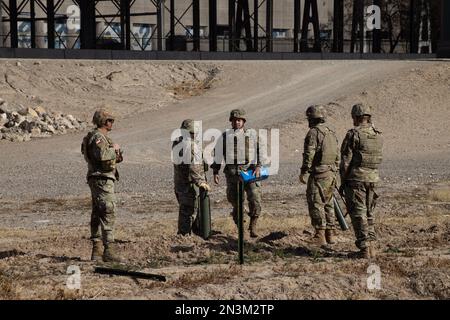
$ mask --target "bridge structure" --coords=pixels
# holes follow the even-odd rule
[[[398,23],[400,30],[392,40],[393,27],[389,24],[388,29],[368,28],[368,18],[373,13],[368,8],[373,5],[382,8],[388,0],[350,0],[351,6],[346,5],[349,1],[333,0],[332,32],[327,36],[322,33],[317,0],[291,0],[289,13],[293,32],[291,38],[282,40],[283,46],[278,45],[281,41],[274,36],[274,0],[192,0],[188,1],[170,0],[0,0],[0,46],[6,48],[90,49],[215,52],[280,52],[303,53],[309,52],[358,53],[390,53],[388,40],[391,48],[400,38],[405,39],[404,53],[435,53],[439,56],[450,57],[450,0],[436,0],[431,7],[428,0],[405,0],[400,12],[404,18]],[[151,26],[144,38],[133,31],[135,21],[146,22]],[[218,6],[227,6],[227,24],[218,24]],[[115,37],[104,37],[107,30]],[[21,23],[26,25],[25,31],[19,28]],[[200,22],[207,21],[206,28]],[[189,26],[185,23],[188,16]],[[429,43],[424,47],[423,42]]]

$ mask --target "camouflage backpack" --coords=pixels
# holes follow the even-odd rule
[[[382,161],[382,152],[383,142],[381,132],[372,127],[364,128],[359,127],[354,129],[356,134],[359,138],[359,144],[357,150],[355,150],[353,160],[353,165],[357,167],[362,167],[372,169],[378,169],[378,168]]]
[[[335,165],[336,158],[338,153],[338,141],[336,135],[333,130],[332,130],[326,126],[317,126],[315,127],[318,131],[323,136],[322,143],[318,147],[317,158],[317,165]]]

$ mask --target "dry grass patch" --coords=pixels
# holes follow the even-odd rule
[[[431,190],[429,191],[429,195],[428,195],[431,200],[439,202],[450,202],[450,187],[444,187],[446,188],[442,188]]]
[[[224,284],[233,278],[237,276],[242,273],[242,269],[234,264],[229,267],[223,267],[215,268],[211,270],[200,270],[190,271],[182,275],[177,279],[171,282],[170,286],[174,287],[188,289],[192,289],[208,284]]]

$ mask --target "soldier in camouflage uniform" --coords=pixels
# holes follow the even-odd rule
[[[232,125],[232,130],[228,130],[222,134],[223,152],[223,156],[226,164],[224,170],[227,183],[227,199],[233,207],[231,214],[236,225],[237,225],[237,191],[239,179],[239,175],[242,170],[253,170],[256,177],[260,177],[261,164],[259,142],[253,131],[245,128],[246,116],[246,112],[241,109],[231,111],[229,119]],[[258,219],[261,212],[261,188],[259,182],[245,183],[244,190],[246,194],[249,205],[249,210],[250,222],[249,226],[250,236],[254,238],[258,236],[256,228]],[[219,184],[219,172],[222,164],[214,162],[211,166],[214,176],[214,183]],[[241,145],[245,150],[238,150],[238,140],[246,143]],[[245,159],[238,159],[241,154],[245,155]],[[229,142],[234,141],[234,145],[227,145],[227,141]],[[250,155],[253,155],[255,159],[250,159]]]
[[[174,164],[174,181],[176,198],[179,204],[178,234],[185,235],[189,235],[196,228],[196,224],[194,221],[194,215],[198,207],[198,203],[197,199],[200,194],[200,187],[209,192],[211,187],[207,184],[205,172],[205,167],[200,154],[199,157],[195,157],[194,138],[194,120],[188,119],[182,122],[181,128],[189,132],[191,140],[189,141],[184,141],[191,144],[190,148],[191,156],[187,163]],[[174,148],[183,142],[183,137],[178,137],[180,138],[173,143],[173,148]],[[194,163],[195,158],[202,163]]]
[[[121,260],[116,254],[114,239],[114,229],[116,200],[114,190],[116,181],[120,178],[115,165],[123,160],[119,145],[113,143],[108,134],[112,129],[114,121],[114,116],[108,111],[104,109],[97,110],[93,117],[93,123],[98,127],[92,131],[83,139],[82,148],[82,152],[88,164],[87,180],[91,191],[92,200],[91,229],[91,238],[93,246],[91,259],[95,261],[103,261],[108,262]],[[104,250],[102,255],[102,241],[104,246]]]
[[[376,188],[379,181],[379,177],[378,168],[382,161],[382,141],[381,132],[374,128],[371,122],[371,112],[370,107],[362,104],[357,104],[353,106],[351,114],[353,119],[354,128],[348,131],[341,148],[341,159],[340,170],[342,185],[340,191],[344,192],[352,223],[356,238],[355,244],[361,251],[357,254],[362,258],[372,258],[376,256],[375,247],[376,236],[374,225],[374,210],[378,196],[376,192]]]
[[[305,138],[304,144],[303,163],[301,169],[300,182],[307,185],[306,195],[311,222],[315,230],[314,238],[316,243],[321,246],[328,244],[334,244],[334,224],[335,218],[333,202],[333,191],[336,185],[336,175],[339,164],[339,152],[337,139],[335,133],[325,123],[325,115],[326,111],[324,107],[319,105],[308,107],[306,114],[310,129]]]

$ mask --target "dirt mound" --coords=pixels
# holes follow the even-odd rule
[[[15,61],[1,60],[0,65],[0,96],[13,103],[34,107],[42,104],[51,110],[59,110],[64,113],[70,113],[85,121],[89,121],[94,110],[102,105],[108,105],[118,116],[130,116],[146,111],[155,110],[179,98],[180,95],[184,97],[196,95],[209,88],[220,73],[220,66],[210,64],[190,62],[180,63],[173,63],[157,62],[147,63],[128,61],[124,62],[108,61],[93,61],[25,60]]]

